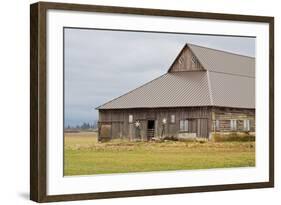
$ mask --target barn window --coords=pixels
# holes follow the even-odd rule
[[[245,122],[243,123],[244,125],[244,129],[245,131],[249,131],[250,129],[250,120],[247,119],[243,121]]]
[[[175,123],[175,116],[176,115],[172,114],[170,120],[171,123]]]
[[[179,59],[179,64],[183,64],[183,58],[181,56]]]
[[[196,63],[196,57],[194,56],[192,56],[192,62],[195,63]]]
[[[133,123],[133,115],[130,114],[129,117],[129,123]]]
[[[215,129],[218,130],[220,129],[220,124],[219,120],[216,120],[215,123]]]
[[[188,123],[189,125],[188,121],[189,120],[180,120],[180,131],[188,131]]]
[[[237,130],[237,120],[233,119],[235,120],[230,120],[230,126],[231,130]]]

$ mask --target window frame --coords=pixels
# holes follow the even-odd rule
[[[218,131],[220,130],[220,120],[216,119],[215,122],[215,130]]]
[[[129,123],[133,123],[134,122],[133,118],[133,114],[129,114],[128,119]]]
[[[195,56],[193,55],[191,58],[192,61],[195,65],[197,62],[197,60]]]
[[[243,122],[243,130],[246,131],[250,131],[250,120],[248,119],[244,119]]]
[[[171,124],[175,124],[176,123],[176,119],[175,114],[171,114],[170,117],[170,122]]]
[[[189,121],[191,120],[187,119],[183,119],[181,120],[180,121],[180,132],[189,132]],[[184,129],[182,129],[183,126]]]
[[[237,119],[231,119],[230,122],[230,130],[233,131],[237,131]]]

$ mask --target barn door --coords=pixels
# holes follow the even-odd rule
[[[202,137],[207,138],[208,136],[208,119],[197,119],[197,137]]]
[[[123,136],[122,137],[123,133],[123,123],[121,122],[112,122],[112,136],[111,136],[113,139],[118,138],[122,138]]]
[[[147,140],[149,141],[154,137],[155,129],[155,120],[147,120]]]
[[[98,133],[98,139],[99,141],[103,140],[107,140],[111,139],[111,123],[100,123]]]

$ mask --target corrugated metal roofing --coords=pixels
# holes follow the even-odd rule
[[[255,78],[248,77],[221,73],[213,72],[209,72],[209,77],[211,94],[213,105],[214,106],[232,107],[239,108],[255,108]]]
[[[184,72],[168,73],[146,84],[99,107],[97,109],[111,109],[134,108],[144,108],[167,107],[181,107],[204,106],[217,106],[243,108],[255,108],[255,79],[247,77],[214,72],[200,71],[193,71],[191,72]]]
[[[213,49],[199,46],[191,44],[188,44],[189,47],[198,59],[203,67],[207,70],[210,71],[226,73],[246,76],[255,77],[255,58],[236,54],[218,50]]]
[[[205,106],[216,106],[242,108],[255,108],[255,59],[253,58],[211,49],[193,45],[188,45],[206,70],[206,71],[169,72],[147,83],[142,86],[131,91],[100,106],[96,109],[114,109],[137,108],[180,107]]]
[[[210,98],[208,88],[208,81],[206,72],[180,72],[176,73],[168,73],[138,88],[105,104],[97,108],[100,109],[109,109],[132,108],[142,108],[165,107],[176,107],[195,106],[199,106],[210,105]]]

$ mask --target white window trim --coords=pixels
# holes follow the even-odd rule
[[[170,122],[173,123],[175,123],[176,119],[175,121],[175,114],[171,114],[170,118]]]
[[[181,66],[184,62],[183,58],[181,56],[179,59],[179,63]]]
[[[191,59],[194,64],[196,64],[197,61],[195,56],[192,56]]]
[[[129,123],[133,123],[133,115],[131,114],[129,114]]]
[[[188,132],[189,124],[189,120],[187,119],[182,119],[184,120],[180,120],[180,131],[183,132]]]
[[[236,131],[237,129],[237,120],[235,119],[231,119],[230,122],[230,126],[232,131]]]
[[[245,131],[250,131],[250,120],[248,119],[244,119],[243,122],[243,127]]]
[[[220,130],[220,121],[219,120],[215,120],[215,130]]]

